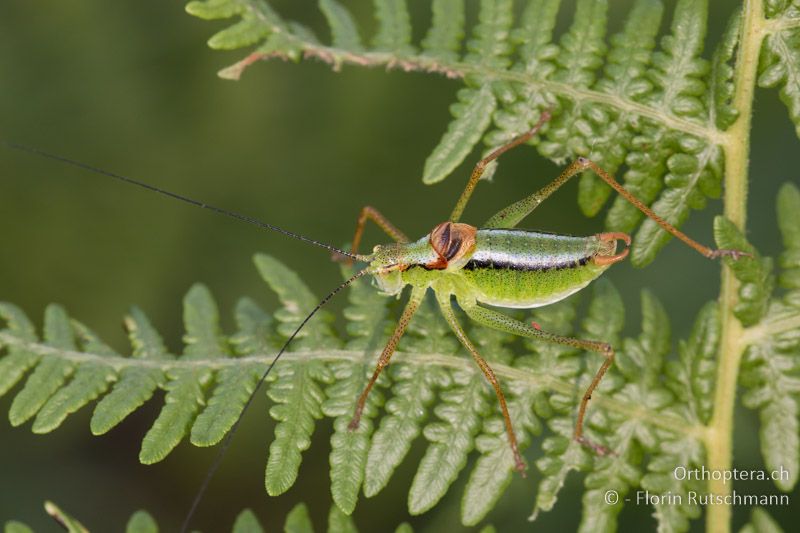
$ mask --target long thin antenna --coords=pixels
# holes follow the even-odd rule
[[[126,176],[121,175],[102,169],[62,156],[24,145],[6,141],[0,141],[6,147],[47,158],[104,176],[116,179],[121,181],[180,201],[201,208],[208,209],[222,215],[251,224],[263,229],[267,229],[332,251],[358,261],[365,261],[365,256],[350,253],[339,249],[331,245],[297,234],[279,227],[242,214],[211,205],[201,201],[172,192]]]
[[[260,388],[279,359],[293,340],[310,319],[336,294],[356,280],[369,272],[367,267],[351,277],[328,294],[320,302],[303,320],[286,341],[260,378],[255,388],[249,396],[236,420],[227,434],[195,497],[189,510],[181,526],[180,533],[185,533],[188,529],[191,520],[205,493],[210,482],[221,463],[230,445],[232,439],[246,411],[254,399]]]

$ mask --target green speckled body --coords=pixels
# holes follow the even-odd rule
[[[458,272],[473,290],[478,301],[486,304],[514,308],[530,308],[546,305],[560,300],[583,288],[607,269],[608,265],[598,265],[591,259],[603,250],[603,243],[595,237],[576,237],[507,229],[482,229],[477,232],[475,251],[467,262]]]
[[[425,266],[435,261],[437,256],[426,237],[412,243],[381,247],[379,263],[403,263],[407,268],[376,276],[376,280],[385,292],[396,294],[406,285],[421,287],[430,286],[435,290],[457,295],[459,299],[469,299],[490,305],[512,308],[530,308],[542,306],[561,300],[583,288],[605,271],[611,265],[595,263],[593,257],[613,255],[616,246],[595,236],[576,237],[513,229],[478,229],[474,249],[468,254],[443,269],[431,269]]]

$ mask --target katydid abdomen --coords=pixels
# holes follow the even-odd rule
[[[473,289],[477,301],[491,305],[510,308],[530,308],[542,306],[561,300],[583,288],[608,268],[610,264],[600,264],[592,259],[597,255],[609,256],[615,253],[615,241],[603,240],[597,236],[576,237],[520,230],[496,229],[481,229],[477,231],[475,251],[459,272]]]

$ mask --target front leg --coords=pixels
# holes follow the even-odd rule
[[[578,442],[594,450],[597,454],[603,456],[613,453],[601,445],[589,441],[583,434],[584,421],[587,407],[592,395],[613,362],[614,358],[614,351],[610,344],[604,342],[561,336],[543,331],[499,312],[482,307],[474,301],[458,301],[469,318],[482,325],[501,331],[513,334],[600,353],[605,359],[584,393],[579,406],[573,437]]]
[[[405,243],[409,242],[408,237],[385,217],[385,216],[372,206],[367,205],[362,208],[359,214],[357,221],[355,233],[353,238],[350,252],[354,255],[357,254],[367,220],[372,221],[397,243]],[[338,257],[335,255],[334,260],[345,260],[352,265],[352,259],[348,259],[342,256]]]
[[[396,349],[398,344],[413,316],[417,310],[427,289],[414,287],[408,301],[392,335],[387,342],[380,356],[375,369],[371,378],[360,395],[357,401],[353,417],[348,426],[351,431],[358,429],[367,398],[383,369],[389,365],[390,360]]]

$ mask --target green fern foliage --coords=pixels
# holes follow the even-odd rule
[[[368,498],[377,494],[388,484],[391,476],[407,455],[413,442],[421,433],[423,423],[428,415],[428,408],[435,398],[437,389],[449,387],[452,381],[451,376],[447,369],[435,364],[393,365],[388,369],[394,394],[385,405],[386,412],[373,436],[367,458],[364,486],[364,493]],[[452,356],[456,353],[458,346],[449,329],[437,315],[432,305],[421,306],[403,341],[405,348],[415,353],[434,353]]]
[[[760,292],[751,289],[754,299],[749,301],[743,298],[743,304],[761,310],[758,319],[748,330],[749,345],[744,358],[741,380],[747,391],[742,402],[749,408],[758,410],[761,421],[760,437],[761,449],[766,467],[772,470],[783,468],[789,472],[788,479],[774,479],[776,486],[783,491],[790,491],[797,483],[800,466],[800,419],[800,362],[800,249],[800,190],[792,184],[786,184],[780,190],[777,203],[777,214],[785,249],[779,260],[780,272],[779,283],[784,292],[762,304],[758,299]],[[767,261],[755,257],[749,261],[752,266],[734,269],[742,284],[742,291],[746,291],[754,272],[758,272]],[[730,227],[717,220],[718,238],[744,239]]]
[[[729,134],[738,122],[741,84],[735,63],[748,43],[740,40],[749,11],[733,8],[719,44],[706,51],[707,1],[677,0],[669,13],[659,0],[635,0],[616,34],[609,30],[609,1],[577,0],[574,16],[563,17],[559,0],[528,0],[519,10],[511,0],[481,0],[474,25],[462,0],[432,0],[429,27],[417,32],[406,0],[375,0],[373,33],[338,0],[319,0],[330,38],[320,38],[306,25],[286,19],[265,0],[200,0],[187,4],[189,13],[205,19],[233,19],[208,42],[214,49],[250,49],[247,56],[219,74],[233,79],[259,60],[316,58],[338,69],[344,65],[436,72],[459,80],[451,121],[425,163],[423,181],[434,184],[450,175],[482,141],[490,151],[529,129],[548,111],[552,117],[532,142],[545,157],[560,161],[580,155],[595,159],[664,219],[677,226],[719,194],[732,158]],[[776,261],[761,254],[740,231],[745,217],[717,218],[713,226],[718,246],[747,253],[736,261],[726,257],[727,298],[701,307],[688,338],[673,343],[668,313],[651,291],[642,291],[638,332],[626,338],[623,299],[610,282],[598,281],[591,290],[519,317],[554,333],[609,342],[615,349],[615,363],[591,400],[586,427],[587,438],[614,453],[595,455],[572,439],[575,412],[582,394],[602,363],[601,355],[473,327],[468,332],[492,366],[507,395],[510,416],[538,488],[530,521],[553,508],[570,476],[583,481],[581,531],[613,531],[624,506],[640,488],[656,495],[709,491],[700,481],[675,477],[674,467],[701,468],[712,454],[717,384],[730,357],[742,356],[740,379],[744,406],[759,412],[761,449],[766,469],[786,469],[791,477],[774,481],[786,493],[797,485],[800,460],[800,189],[787,183],[778,194],[777,216],[784,247]],[[460,519],[465,526],[480,525],[501,500],[513,477],[514,463],[493,391],[453,336],[432,301],[424,301],[391,363],[368,397],[358,429],[348,429],[354,408],[396,319],[395,304],[360,279],[351,286],[340,322],[329,309],[320,310],[290,345],[265,385],[275,430],[265,465],[265,488],[274,497],[294,487],[303,457],[322,418],[333,421],[329,467],[332,502],[328,523],[329,531],[356,531],[351,515],[361,499],[379,494],[402,465],[414,469],[406,504],[411,515],[426,513],[462,484]],[[41,334],[20,308],[0,302],[0,395],[14,393],[8,417],[14,427],[29,422],[34,433],[50,433],[80,408],[95,403],[89,429],[96,435],[110,431],[162,390],[164,404],[142,440],[140,462],[160,462],[184,439],[197,446],[213,446],[230,434],[268,365],[319,300],[296,273],[271,256],[256,255],[255,266],[281,305],[268,312],[246,297],[234,306],[235,332],[222,331],[218,307],[208,288],[197,283],[183,300],[184,336],[182,354],[171,354],[143,311],[134,307],[125,319],[131,355],[118,354],[58,304],[46,307]],[[777,89],[800,133],[800,11],[792,1],[767,2],[758,65],[758,84]],[[590,216],[607,208],[606,226],[613,231],[635,232],[631,258],[639,266],[651,262],[670,237],[620,197],[610,202],[607,186],[590,174],[581,177],[577,204]],[[660,531],[687,531],[702,510],[689,502],[652,505]],[[306,507],[299,504],[286,519],[287,531],[314,531]],[[774,522],[763,509],[755,509],[746,530],[774,530]],[[262,531],[255,516],[247,510],[235,520],[234,531]],[[136,513],[127,531],[154,531],[156,526],[148,514]],[[47,509],[75,532],[83,528],[52,505]],[[734,320],[739,337],[726,348],[723,336]],[[6,530],[26,531],[21,523],[10,523]],[[422,452],[417,462],[409,452],[414,446]],[[611,489],[619,500],[607,501]]]
[[[546,109],[553,117],[533,141],[541,154],[558,162],[581,155],[593,158],[612,173],[623,168],[620,178],[627,188],[673,225],[682,226],[690,214],[721,194],[724,135],[739,115],[733,104],[735,59],[742,20],[740,9],[732,9],[727,29],[715,49],[705,50],[708,4],[701,0],[679,0],[668,14],[660,0],[635,0],[619,33],[608,34],[608,0],[578,0],[568,28],[560,35],[554,33],[561,6],[559,0],[528,0],[516,20],[512,0],[484,0],[479,3],[477,23],[466,27],[463,0],[439,0],[431,3],[430,23],[419,43],[414,43],[408,5],[404,0],[374,1],[377,30],[365,46],[360,22],[337,0],[319,2],[331,33],[330,45],[297,21],[286,21],[264,0],[199,0],[188,3],[187,12],[203,18],[239,20],[210,39],[212,48],[255,48],[245,59],[221,71],[223,77],[236,78],[256,61],[278,56],[286,59],[317,58],[338,69],[342,64],[437,72],[464,82],[451,109],[453,119],[425,162],[422,181],[433,184],[446,178],[463,162],[482,138],[489,150],[532,128]],[[785,1],[769,7],[758,82],[765,87],[777,87],[800,131],[800,37],[798,9]],[[650,262],[671,237],[622,198],[616,198],[607,214],[606,227],[613,231],[635,232],[632,261],[640,267]],[[606,204],[612,190],[589,172],[582,177],[577,202],[585,214],[596,215]],[[494,164],[485,175],[492,176]]]
[[[331,491],[338,513],[352,514],[361,492],[372,497],[386,485],[414,442],[424,437],[426,448],[409,489],[408,506],[412,515],[428,511],[447,494],[462,471],[469,468],[462,498],[462,522],[479,524],[499,500],[514,475],[512,457],[494,396],[481,373],[459,353],[459,345],[431,303],[426,301],[412,323],[391,368],[370,396],[358,431],[347,429],[357,399],[393,324],[387,300],[363,282],[352,286],[345,312],[346,334],[338,334],[324,313],[289,350],[272,375],[267,394],[273,403],[269,415],[278,422],[267,462],[265,482],[268,494],[282,494],[294,484],[302,458],[319,418],[333,417],[330,463]],[[230,336],[220,332],[218,311],[210,292],[200,284],[191,288],[184,300],[185,346],[182,356],[167,355],[159,336],[138,308],[126,320],[133,350],[131,357],[114,354],[84,326],[70,320],[63,308],[51,305],[45,314],[44,338],[39,340],[30,321],[12,304],[1,305],[6,326],[1,332],[3,376],[29,377],[12,404],[13,421],[33,418],[50,420],[59,405],[60,419],[103,393],[108,394],[96,404],[92,426],[112,427],[159,389],[166,391],[164,406],[142,441],[141,462],[161,461],[187,434],[194,445],[206,446],[218,442],[228,432],[274,352],[318,300],[294,273],[270,256],[258,255],[254,260],[264,279],[279,296],[283,306],[270,316],[246,298],[235,307],[239,330]],[[623,348],[611,376],[593,401],[589,422],[591,438],[615,450],[616,456],[596,458],[570,439],[577,398],[599,364],[598,358],[568,347],[525,341],[527,354],[515,358],[509,346],[514,336],[476,327],[471,334],[507,389],[510,412],[523,449],[530,446],[547,425],[552,434],[540,444],[546,456],[536,464],[541,472],[536,512],[551,509],[570,470],[590,471],[584,502],[584,523],[614,524],[619,507],[608,507],[599,497],[601,487],[615,487],[623,493],[640,484],[644,472],[651,471],[655,488],[664,465],[677,456],[688,461],[699,461],[697,435],[703,403],[681,406],[677,398],[708,402],[708,355],[714,346],[706,312],[676,365],[674,387],[658,378],[670,349],[668,321],[658,301],[644,292],[641,336],[618,343],[625,317],[620,297],[610,283],[598,282],[580,331],[574,331],[578,297],[535,312],[531,319],[549,331],[610,340]],[[103,376],[102,387],[89,386],[97,375]],[[126,391],[136,392],[125,402],[120,396]],[[468,468],[469,458],[476,452],[478,460]],[[676,519],[666,514],[665,524]]]
[[[314,529],[307,506],[303,503],[299,503],[291,510],[286,517],[283,530],[288,533],[314,533]],[[159,527],[155,519],[146,511],[140,510],[133,513],[126,524],[125,533],[158,533]],[[45,510],[57,523],[70,533],[89,533],[88,529],[70,515],[51,502],[45,502]],[[326,533],[358,533],[358,528],[350,517],[341,512],[337,506],[333,505],[330,509],[327,526]],[[244,509],[237,516],[231,528],[231,533],[263,533],[267,530],[262,526],[255,513],[249,509]],[[4,533],[33,533],[32,529],[22,522],[14,520],[10,520],[4,523]],[[409,525],[404,523],[397,527],[396,532],[413,533],[413,529]]]
[[[268,494],[282,494],[292,487],[318,421],[323,417],[333,418],[330,461],[331,490],[336,509],[331,511],[331,523],[347,524],[362,492],[369,497],[381,492],[416,441],[426,446],[408,492],[408,512],[420,515],[433,507],[450,491],[463,470],[467,481],[462,493],[461,520],[466,526],[481,523],[502,497],[513,476],[513,461],[495,399],[483,376],[464,356],[432,302],[424,301],[390,367],[368,399],[359,429],[347,429],[353,410],[394,321],[389,300],[361,281],[350,287],[343,334],[333,327],[331,312],[323,312],[290,347],[270,378],[266,393],[273,403],[269,415],[277,422],[264,476]],[[599,280],[578,324],[579,294],[532,313],[528,319],[549,332],[608,340],[617,348],[616,361],[592,401],[587,422],[587,437],[615,452],[603,458],[591,453],[570,438],[578,397],[599,366],[599,356],[563,346],[523,340],[524,351],[514,356],[512,335],[475,327],[469,333],[493,366],[507,393],[509,410],[522,448],[540,449],[537,498],[531,520],[552,508],[570,472],[586,472],[581,530],[614,530],[626,496],[640,488],[659,494],[703,493],[706,489],[696,480],[675,478],[675,465],[699,469],[707,458],[703,437],[711,417],[721,325],[717,306],[711,302],[701,310],[689,338],[679,342],[674,357],[667,312],[651,293],[643,291],[641,330],[637,337],[621,339],[626,316],[620,296],[610,283]],[[16,425],[32,419],[33,432],[53,431],[74,411],[98,398],[90,426],[95,433],[109,430],[161,389],[166,393],[163,407],[143,439],[140,460],[145,464],[162,460],[187,434],[196,446],[216,444],[230,430],[274,353],[318,301],[297,275],[272,257],[260,254],[254,259],[259,272],[281,301],[281,308],[270,315],[247,298],[235,305],[236,333],[222,333],[216,304],[207,287],[194,285],[184,299],[185,348],[180,356],[170,355],[142,311],[134,308],[125,321],[132,347],[130,357],[116,354],[85,326],[71,319],[62,307],[53,305],[46,309],[42,339],[23,312],[9,303],[0,304],[5,327],[0,331],[2,393],[17,389],[8,417]],[[792,476],[774,481],[785,492],[796,486],[800,445],[798,438],[800,325],[800,189],[786,184],[779,193],[777,214],[785,248],[778,261],[778,289],[773,289],[772,260],[762,257],[723,217],[714,222],[718,242],[753,254],[730,264],[740,281],[741,303],[734,311],[744,326],[745,354],[741,379],[746,391],[743,404],[760,412],[762,448],[767,469],[785,468]],[[687,502],[654,506],[661,529],[685,531],[701,510]],[[609,506],[604,496],[608,490],[616,490],[621,500]]]
[[[800,72],[800,28],[797,23],[800,18],[800,11],[796,4],[787,2],[768,3],[767,15],[774,26],[774,30],[765,39],[762,50],[762,56],[759,63],[759,74],[758,83],[763,87],[778,87],[781,99],[786,105],[797,132],[800,137]]]
[[[752,510],[750,522],[743,527],[740,531],[740,533],[783,533],[783,530],[764,508],[760,507],[756,507]]]

